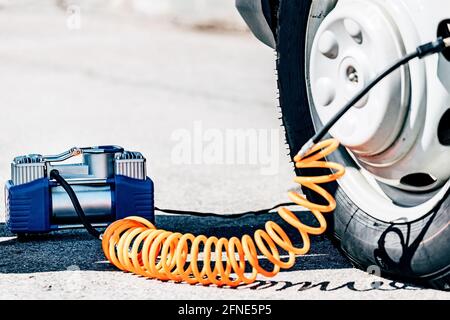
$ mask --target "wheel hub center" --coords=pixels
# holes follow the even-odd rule
[[[322,122],[326,122],[335,114],[359,91],[382,70],[405,54],[404,46],[395,23],[386,10],[376,1],[345,0],[338,2],[336,8],[329,13],[320,26],[312,46],[310,66],[311,91],[315,108]],[[357,103],[331,130],[331,134],[356,154],[365,157],[381,153],[394,143],[404,123],[409,102],[409,75],[407,67],[392,74]]]

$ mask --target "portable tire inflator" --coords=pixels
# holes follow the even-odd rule
[[[107,226],[111,222],[125,218],[130,215],[137,215],[154,222],[154,208],[153,183],[151,179],[146,176],[146,160],[141,153],[126,151],[122,148],[117,146],[98,146],[100,147],[74,148],[58,155],[44,156],[38,154],[16,157],[11,164],[11,178],[6,185],[6,222],[8,229],[12,232],[20,235],[24,234],[45,233],[52,231],[83,226],[68,194],[60,184],[50,175],[54,169],[71,185],[89,221],[95,227]],[[82,163],[60,163],[82,154]]]
[[[325,159],[340,146],[336,139],[322,140],[336,122],[374,87],[394,71],[416,58],[422,58],[435,53],[441,52],[450,46],[450,38],[441,38],[421,46],[388,67],[359,92],[306,143],[294,159],[296,167],[301,169],[312,168],[329,169],[332,173],[320,176],[297,176],[294,181],[322,196],[326,204],[313,203],[297,192],[288,192],[293,204],[310,209],[319,226],[307,226],[291,211],[284,207],[277,210],[280,217],[299,232],[303,245],[297,248],[280,225],[272,221],[267,222],[264,229],[257,229],[252,236],[244,235],[240,238],[221,238],[179,233],[158,229],[154,225],[154,209],[175,214],[194,214],[208,216],[217,214],[204,214],[187,211],[157,209],[153,203],[153,182],[146,176],[145,159],[139,152],[126,152],[121,147],[110,146],[87,148],[75,148],[56,156],[30,155],[14,159],[12,166],[12,178],[7,184],[7,224],[11,232],[22,234],[47,232],[73,226],[80,223],[94,236],[102,240],[102,248],[108,260],[121,270],[127,271],[150,278],[195,284],[226,286],[233,287],[254,282],[258,274],[271,278],[284,269],[289,269],[295,264],[296,256],[306,254],[310,248],[310,236],[324,234],[327,224],[324,214],[332,212],[337,206],[333,195],[319,185],[337,180],[345,174],[345,167]],[[53,165],[79,154],[83,155],[83,163]],[[264,255],[274,267],[268,270],[259,264],[259,254]],[[93,223],[111,223],[103,234],[96,230]],[[199,251],[203,252],[203,260],[199,268]],[[288,258],[284,260],[281,249],[288,253]],[[250,213],[268,213],[269,209]],[[233,218],[240,215],[224,216]]]

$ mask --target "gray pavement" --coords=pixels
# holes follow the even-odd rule
[[[162,207],[222,212],[237,212],[267,207],[286,200],[286,191],[292,187],[293,170],[286,153],[277,108],[273,51],[259,43],[249,33],[194,30],[169,24],[168,19],[129,14],[85,12],[81,30],[71,31],[67,29],[65,11],[51,9],[38,11],[14,10],[0,12],[0,85],[2,93],[0,97],[0,181],[9,179],[9,163],[14,156],[27,153],[55,153],[73,146],[116,144],[142,152],[148,157],[149,175],[155,180],[157,204]],[[450,299],[450,294],[374,277],[352,267],[326,237],[314,237],[311,253],[297,259],[295,267],[270,279],[261,278],[255,284],[234,289],[194,286],[151,280],[117,271],[106,262],[98,242],[92,239],[82,230],[66,231],[19,241],[5,230],[3,198],[0,198],[0,298],[13,299],[93,298],[108,299],[226,299]],[[271,152],[277,155],[276,170],[269,175],[261,174],[261,164],[176,164],[172,156],[174,145],[173,134],[182,128],[191,132],[197,122],[207,129],[215,129],[225,133],[227,129],[278,129],[279,142]],[[235,220],[164,216],[159,215],[156,222],[159,227],[169,230],[224,236],[238,236],[263,226],[267,219],[279,220],[278,216],[251,217]],[[308,213],[302,212],[303,219],[308,220]]]

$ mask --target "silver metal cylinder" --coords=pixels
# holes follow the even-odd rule
[[[84,211],[87,217],[95,221],[104,220],[113,215],[112,208],[112,198],[110,186],[98,186],[72,185],[73,188]],[[75,223],[79,222],[78,216],[69,197],[66,192],[62,187],[58,186],[59,187],[53,187],[51,191],[52,205],[52,218],[61,222],[70,223]]]
[[[110,178],[114,176],[114,153],[101,153],[99,154],[87,153],[83,155],[84,162],[89,168],[89,175],[94,176],[98,178]]]

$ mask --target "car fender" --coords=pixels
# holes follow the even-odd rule
[[[265,14],[265,10],[264,5],[268,6],[268,1],[264,4],[263,3],[264,0],[236,0],[236,7],[244,20],[254,35],[262,42],[275,50],[276,42],[274,34],[268,20],[267,14]]]

